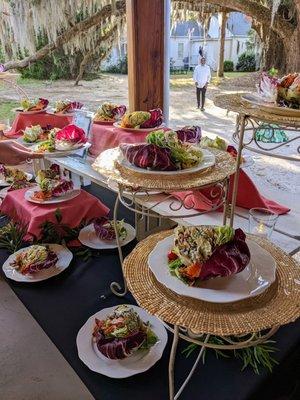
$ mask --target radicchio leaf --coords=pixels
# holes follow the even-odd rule
[[[163,148],[158,146],[154,144],[142,144],[138,145],[126,144],[121,144],[120,148],[125,158],[132,164],[138,167],[146,169],[148,168],[153,170],[168,171],[176,170],[176,166],[171,159],[171,150],[167,148]]]
[[[105,226],[103,226],[109,222],[108,218],[104,217],[99,217],[101,218],[96,218],[93,223],[94,229],[96,234],[99,239],[104,240],[112,240],[116,239],[115,231],[113,226],[109,225]]]
[[[59,184],[52,189],[52,196],[55,197],[59,197],[64,195],[72,191],[74,186],[72,181],[62,180]]]
[[[201,127],[197,126],[186,126],[181,129],[176,131],[178,139],[182,141],[183,142],[193,143],[197,144],[200,143],[201,137]]]
[[[210,257],[202,266],[200,274],[199,279],[204,280],[220,276],[223,277],[232,275],[241,272],[248,264],[250,260],[250,252],[248,247],[245,241],[246,237],[244,233],[241,229],[235,229],[235,235],[232,241],[229,242],[216,248]]]
[[[85,143],[87,139],[86,139],[84,130],[75,125],[71,124],[66,126],[56,133],[55,138],[55,140],[60,140],[67,141],[75,143]]]
[[[31,264],[26,273],[32,274],[42,270],[44,269],[48,269],[56,265],[58,258],[55,252],[49,250],[48,255],[46,260],[42,262],[38,262]]]
[[[161,109],[159,108],[148,111],[152,114],[151,115],[149,119],[147,121],[140,125],[141,130],[143,128],[147,129],[157,127],[161,125],[163,121],[163,114]]]
[[[125,105],[121,105],[117,107],[116,107],[111,111],[112,117],[116,117],[114,118],[119,119],[126,113],[126,107]]]
[[[113,338],[107,339],[99,332],[96,337],[96,341],[98,350],[106,357],[110,359],[123,359],[131,355],[133,352],[135,350],[142,345],[142,344],[146,339],[146,332],[141,331],[137,331],[129,335],[128,337],[120,339],[121,338]]]

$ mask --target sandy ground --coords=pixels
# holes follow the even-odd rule
[[[231,142],[235,124],[235,113],[227,114],[225,110],[215,107],[212,100],[216,94],[240,91],[254,91],[257,77],[254,73],[247,76],[228,79],[218,86],[210,85],[207,94],[205,112],[201,112],[196,108],[195,89],[192,82],[187,82],[185,77],[183,85],[178,84],[170,89],[170,121],[169,126],[173,128],[196,124],[202,127],[203,135],[218,135]],[[74,87],[73,81],[62,81],[27,84],[23,86],[30,97],[44,97],[53,102],[59,99],[71,99],[83,102],[86,108],[92,111],[96,110],[99,104],[105,101],[128,104],[128,91],[127,76],[110,74],[105,74],[99,79],[91,81],[82,81],[80,86]],[[252,153],[251,156],[255,162],[248,170],[250,174],[262,184],[272,185],[274,188],[300,195],[300,185],[299,181],[300,163],[279,160],[269,157],[257,156]],[[283,146],[279,151],[283,154],[297,154],[297,148],[300,143],[296,141],[291,144]],[[12,91],[0,88],[0,95],[3,100],[18,99],[18,95]]]

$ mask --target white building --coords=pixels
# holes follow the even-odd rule
[[[219,50],[220,23],[218,15],[211,17],[209,27],[206,32],[201,24],[195,21],[178,22],[172,27],[170,37],[170,58],[174,67],[187,68],[193,67],[198,64],[199,52],[199,47],[202,47],[203,51],[208,63],[213,70],[217,69]],[[249,37],[249,32],[251,28],[251,24],[245,15],[237,12],[230,13],[227,21],[224,60],[232,60],[236,66],[238,58],[246,49],[246,43]],[[127,48],[126,35],[124,35],[118,47],[113,48],[110,56],[102,64],[102,68],[105,69],[110,66],[115,65],[126,55]]]

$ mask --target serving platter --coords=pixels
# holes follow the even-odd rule
[[[93,249],[114,249],[118,247],[116,240],[102,240],[98,238],[96,234],[92,223],[80,230],[78,238],[80,242],[84,245]],[[122,247],[134,240],[136,236],[136,232],[134,228],[128,223],[124,223],[124,227],[125,227],[127,231],[127,235],[125,239],[119,241]]]
[[[162,128],[163,126],[163,124],[160,125],[156,127],[150,128],[125,128],[120,125],[120,122],[117,122],[113,123],[113,126],[119,129],[129,132],[136,132],[134,133],[143,132],[151,132]]]
[[[193,173],[202,171],[215,165],[215,155],[206,149],[201,149],[202,153],[203,153],[203,157],[201,161],[198,165],[194,167],[181,170],[169,171],[160,171],[140,168],[132,164],[121,155],[118,161],[123,167],[132,171],[147,175],[151,174],[151,175],[155,174],[159,175],[174,176],[174,174],[181,175]]]
[[[28,275],[24,275],[19,272],[15,269],[10,266],[11,263],[15,261],[16,255],[27,249],[33,246],[27,248],[23,248],[10,255],[3,265],[2,267],[3,271],[7,278],[11,279],[18,282],[25,282],[32,283],[42,281],[50,278],[59,274],[65,270],[69,266],[73,256],[70,250],[63,246],[58,244],[49,244],[49,249],[56,253],[58,260],[55,266],[50,268],[39,271],[34,274]]]
[[[64,157],[68,155],[75,154],[73,153],[81,149],[86,149],[90,147],[90,143],[86,143],[82,144],[81,145],[76,147],[76,144],[72,149],[68,150],[56,150],[52,152],[44,151],[40,151],[39,152],[38,147],[41,143],[42,142],[35,144],[32,148],[33,151],[39,153],[43,153],[45,156],[50,157],[56,158],[57,157]]]
[[[78,196],[81,192],[81,190],[80,189],[76,189],[62,196],[58,197],[53,197],[47,200],[41,201],[32,198],[32,197],[36,191],[40,191],[40,188],[37,186],[27,190],[24,195],[25,200],[26,200],[32,203],[45,205],[50,204],[54,204],[64,202],[73,199]]]
[[[239,273],[226,277],[220,277],[201,282],[195,286],[189,286],[175,276],[171,275],[168,266],[167,255],[173,247],[174,239],[174,234],[160,241],[151,252],[148,259],[148,265],[157,280],[169,289],[180,295],[190,297],[212,303],[227,303],[234,302],[254,297],[262,293],[275,281],[276,269],[276,263],[273,257],[267,251],[251,240],[247,239],[247,244],[250,250],[251,258],[247,267]]]
[[[139,350],[127,358],[120,360],[112,360],[105,357],[98,351],[96,346],[92,343],[92,335],[95,318],[100,319],[104,319],[115,310],[115,306],[103,309],[91,316],[81,328],[78,333],[76,340],[78,355],[82,362],[91,370],[106,376],[119,379],[129,377],[146,371],[150,368],[161,358],[167,342],[167,335],[166,330],[161,321],[157,318],[149,314],[140,307],[132,305],[128,305],[136,311],[141,319],[145,322],[149,321],[151,328],[159,339],[157,343],[148,350]]]
[[[275,104],[277,103],[270,103],[263,101],[263,99],[257,94],[244,94],[241,96],[242,100],[243,100],[250,104],[270,113],[272,113],[283,116],[290,117],[299,117],[300,119],[300,109],[294,109],[286,107],[281,107],[277,105]]]
[[[11,186],[11,183],[9,183],[5,180],[3,175],[1,173],[0,176],[0,187],[7,187]],[[25,172],[24,173],[26,176],[27,181],[30,181],[33,177],[33,175],[29,173]]]

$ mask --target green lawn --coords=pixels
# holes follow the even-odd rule
[[[193,73],[193,72],[189,70],[187,74],[175,74],[170,75],[170,87],[175,88],[181,88],[185,86],[190,86],[194,85],[194,83],[192,79]],[[248,72],[241,72],[236,71],[232,72],[225,72],[224,74],[224,78],[219,78],[216,76],[216,72],[212,72],[212,84],[217,85],[219,85],[222,79],[229,79],[244,76],[250,73]]]
[[[19,103],[15,101],[1,101],[0,106],[0,122],[1,120],[5,122],[6,122],[7,119],[9,119],[11,124],[15,117],[15,112],[13,111],[11,111],[17,107],[18,107]]]

